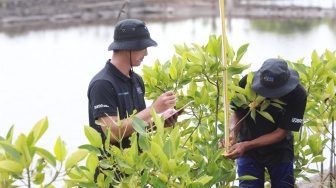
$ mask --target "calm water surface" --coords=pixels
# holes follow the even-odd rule
[[[111,57],[111,53],[106,50],[112,40],[114,26],[102,25],[82,26],[70,28],[50,30],[30,31],[16,35],[0,32],[0,136],[4,137],[11,126],[15,124],[15,135],[22,133],[27,134],[36,122],[47,115],[49,122],[49,128],[38,144],[40,146],[52,150],[56,139],[60,136],[66,143],[70,152],[74,152],[79,145],[87,143],[84,133],[83,125],[88,125],[86,92],[88,84],[93,75],[104,66],[106,60]],[[320,55],[327,49],[336,50],[336,25],[334,21],[257,20],[238,19],[226,20],[227,26],[227,36],[230,43],[236,51],[242,44],[250,43],[248,51],[242,61],[246,63],[252,63],[251,70],[256,70],[265,59],[280,56],[288,60],[294,61],[304,58],[309,64],[310,55],[315,48]],[[171,22],[146,22],[153,38],[158,42],[159,46],[155,48],[148,48],[149,54],[142,64],[151,65],[157,59],[162,62],[169,60],[174,53],[174,44],[181,44],[186,43],[188,46],[192,42],[202,45],[206,44],[209,34],[221,35],[220,18],[200,18]],[[134,70],[141,74],[141,66]]]

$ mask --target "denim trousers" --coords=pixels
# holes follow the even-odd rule
[[[265,174],[266,167],[270,176],[271,184],[271,188],[294,188],[295,179],[294,177],[293,162],[289,162],[283,163],[270,167],[265,166],[261,165],[254,160],[250,158],[246,157],[240,157],[237,162],[238,166],[238,173],[239,177],[247,175],[252,176],[258,178],[257,180],[240,180],[239,182],[239,186],[243,188],[264,188]]]

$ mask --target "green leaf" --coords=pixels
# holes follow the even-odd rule
[[[151,114],[153,118],[153,120],[155,124],[156,129],[156,133],[153,139],[154,140],[155,140],[157,144],[162,147],[163,145],[164,126],[163,121],[156,113],[154,109],[152,107]]]
[[[204,185],[213,179],[213,177],[211,176],[205,175],[201,177],[194,181],[202,183]]]
[[[236,170],[233,168],[232,168],[229,173],[227,178],[226,181],[230,182],[235,180],[236,176]]]
[[[314,134],[310,136],[309,136],[308,140],[308,144],[310,148],[313,152],[313,153],[315,156],[321,153],[322,151],[322,144],[321,137],[319,133],[316,133]]]
[[[78,164],[77,163],[81,161],[87,156],[89,152],[86,150],[80,149],[70,155],[67,159],[65,165],[65,169],[68,170],[73,166]]]
[[[202,87],[201,92],[201,97],[202,95],[201,99],[203,104],[207,105],[209,102],[209,96],[208,91],[206,87]]]
[[[329,94],[331,95],[329,96],[335,96],[335,85],[333,80],[330,80],[328,84],[327,83],[327,87],[325,91],[326,92]]]
[[[178,166],[177,165],[175,160],[174,159],[170,159],[168,162],[168,168],[170,173],[174,173],[176,170]]]
[[[194,65],[192,66],[187,69],[187,73],[186,73],[185,77],[192,77],[194,75],[199,75],[201,74],[203,69],[202,68],[202,67],[198,65]]]
[[[150,82],[151,86],[155,87],[156,85],[157,87],[157,79],[155,77],[151,76],[150,78]]]
[[[271,105],[276,107],[280,109],[284,109],[283,108],[280,104],[276,103],[271,103]]]
[[[185,51],[183,46],[181,45],[174,44],[175,52],[180,55],[182,55]]]
[[[149,174],[148,171],[145,171],[141,176],[141,187],[147,187],[144,185],[146,185],[149,178]]]
[[[6,136],[6,140],[10,143],[12,143],[13,136],[14,132],[14,125],[12,125],[8,132]]]
[[[164,143],[163,150],[166,155],[168,158],[169,160],[173,155],[172,142],[170,141],[168,141]]]
[[[0,145],[4,150],[7,153],[17,162],[20,162],[21,158],[21,155],[19,151],[14,148],[11,144],[4,140],[2,140],[1,142],[0,140]]]
[[[234,94],[236,95],[239,100],[240,100],[242,104],[247,104],[248,102],[245,97],[245,95],[238,93]]]
[[[161,147],[156,143],[153,141],[151,141],[151,151],[152,155],[153,155],[161,160],[162,163],[167,162],[168,162],[168,159],[166,155],[163,151]]]
[[[147,135],[146,129],[146,125],[147,126],[149,125],[143,121],[143,120],[139,118],[134,116],[132,119],[132,125],[136,132],[138,132],[140,135],[145,136]]]
[[[138,141],[137,143],[138,139],[137,134],[133,133],[131,139],[130,137],[131,143],[131,148],[130,148],[128,153],[127,156],[130,156],[128,160],[128,164],[130,164],[132,166],[136,163],[138,162],[139,153],[138,146],[139,148],[138,143]]]
[[[204,63],[204,58],[202,53],[194,51],[189,51],[187,55],[191,62],[198,63]]]
[[[36,143],[40,138],[46,131],[48,128],[48,118],[46,117],[37,122],[30,132],[28,136],[28,137],[33,136],[33,142],[30,144],[34,145],[36,144]]]
[[[167,188],[165,183],[157,177],[154,176],[151,180],[150,182],[152,186],[153,184],[153,187],[158,188]]]
[[[259,94],[255,100],[259,105],[263,100],[264,102],[265,98],[266,97],[264,97],[260,95]]]
[[[252,110],[251,111],[251,117],[255,122],[256,114],[256,110],[254,109]]]
[[[54,167],[56,167],[56,159],[50,152],[45,149],[37,147],[35,147],[35,149],[36,153],[47,161]]]
[[[100,133],[99,133],[93,128],[89,126],[84,126],[84,130],[85,134],[91,145],[96,146],[94,147],[101,148],[102,146],[102,139]]]
[[[190,169],[190,166],[184,163],[180,164],[177,166],[175,173],[174,171],[174,174],[175,176],[180,177],[181,177],[189,173]]]
[[[240,61],[243,56],[247,51],[247,49],[249,45],[250,44],[245,44],[243,45],[238,49],[237,54],[236,61],[237,63],[240,62]]]
[[[85,149],[89,151],[90,152],[94,152],[98,155],[102,154],[101,153],[101,152],[97,147],[87,144],[85,144],[80,146],[79,145],[78,149]]]
[[[247,175],[243,176],[240,177],[236,179],[238,180],[255,180],[259,179],[253,176]]]
[[[251,66],[251,62],[250,64],[245,64],[241,65],[241,64],[234,66],[229,66],[228,69],[228,73],[229,81],[231,81],[234,75],[240,74],[242,73]]]
[[[157,72],[156,72],[152,69],[153,68],[146,65],[144,65],[142,70],[146,76],[147,75],[154,76],[154,78],[156,74],[157,76]]]
[[[61,139],[60,137],[59,137],[56,142],[54,147],[54,151],[56,158],[58,161],[63,162],[65,159],[67,153],[66,148],[64,143]]]
[[[35,174],[34,174],[33,178],[32,176],[33,182],[34,184],[38,185],[42,184],[45,178],[45,177],[44,173],[37,173]]]
[[[67,171],[67,176],[68,176],[73,179],[76,179],[77,181],[81,181],[80,180],[82,177],[82,172],[81,172],[82,170],[76,166],[71,167],[73,168],[66,169],[68,168],[64,169]]]
[[[235,85],[229,85],[228,88],[233,91],[236,92],[240,93],[244,95],[247,95],[247,93],[245,89]]]
[[[169,69],[169,74],[171,78],[173,81],[177,80],[177,71],[175,66],[170,66]]]
[[[314,68],[316,68],[316,65],[320,64],[320,58],[316,51],[317,50],[314,50],[311,56],[312,62],[313,69]]]
[[[21,152],[23,161],[22,162],[23,164],[26,168],[29,167],[32,161],[32,156],[33,158],[34,153],[33,149],[29,148],[27,144],[27,138],[24,134],[20,134],[17,139],[15,143],[15,148],[19,151]]]
[[[316,158],[315,156],[311,162],[312,163],[323,162],[326,158],[327,157],[320,156],[316,156]]]
[[[19,173],[21,174],[24,168],[25,167],[21,164],[17,162],[10,160],[3,160],[1,161],[0,162],[0,172],[10,172]]]
[[[207,53],[208,51],[210,55],[211,53],[211,56],[217,57],[219,60],[220,53],[221,55],[221,51],[222,50],[218,51],[218,48],[221,48],[221,41],[217,41],[217,40],[214,35],[209,35],[209,37],[208,42],[206,47]]]
[[[148,141],[147,142],[147,137],[145,136],[141,136],[140,134],[138,142],[141,149],[144,150],[149,150],[150,147]]]
[[[274,123],[275,123],[274,119],[272,117],[268,112],[262,111],[256,111],[263,116],[265,118]]]
[[[88,156],[87,158],[86,165],[90,171],[90,172],[94,174],[97,166],[99,165],[99,160],[97,154],[95,152],[91,152]]]
[[[172,130],[170,134],[170,138],[169,138],[172,144],[172,148],[171,152],[173,152],[170,154],[174,156],[176,152],[179,147],[180,139],[181,138],[179,130],[180,127],[179,126],[175,126],[173,130]]]

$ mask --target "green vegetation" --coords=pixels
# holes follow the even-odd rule
[[[44,118],[36,124],[28,136],[22,134],[13,142],[13,126],[9,131],[6,137],[0,137],[0,187],[15,187],[22,184],[30,188],[34,184],[43,187],[52,187],[54,180],[62,178],[67,187],[107,187],[110,183],[116,187],[144,187],[148,185],[155,187],[231,187],[233,181],[237,179],[234,161],[228,160],[222,155],[224,150],[219,147],[219,141],[223,138],[224,132],[223,91],[223,72],[224,68],[222,60],[222,38],[211,35],[207,44],[203,47],[197,44],[185,45],[175,45],[176,53],[171,60],[162,64],[157,60],[152,67],[144,66],[143,71],[143,77],[147,91],[146,96],[148,100],[153,100],[162,93],[156,86],[166,90],[173,90],[179,99],[176,107],[178,108],[190,101],[195,100],[187,109],[173,128],[164,128],[164,121],[152,110],[156,130],[152,132],[148,131],[153,125],[148,125],[140,119],[132,117],[133,125],[138,134],[133,134],[131,138],[132,148],[118,148],[110,145],[109,141],[103,142],[98,132],[88,126],[84,126],[84,132],[90,144],[79,146],[79,149],[68,156],[63,143],[60,138],[56,142],[53,153],[36,146],[38,140],[48,128],[48,120]],[[326,159],[322,152],[323,149],[328,149],[326,143],[333,140],[334,133],[332,127],[335,115],[335,105],[336,57],[335,53],[327,50],[322,56],[313,51],[310,66],[303,64],[303,59],[295,62],[288,61],[289,65],[299,72],[303,85],[309,93],[304,125],[300,132],[295,134],[295,177],[309,180],[306,175],[320,172],[311,168],[312,164],[320,163]],[[228,96],[241,106],[251,110],[249,116],[259,112],[272,121],[272,118],[262,111],[256,111],[254,106],[265,105],[277,105],[277,101],[270,103],[250,90],[237,87],[239,79],[244,75],[241,74],[249,68],[249,64],[242,63],[241,59],[247,51],[248,44],[242,45],[236,52],[226,43],[226,53],[229,78],[226,82],[230,85]],[[46,182],[46,167],[55,170],[50,182]],[[99,174],[97,184],[92,180],[97,166],[102,168]],[[253,177],[241,177],[241,179],[253,179]],[[112,132],[106,132],[108,137]],[[332,146],[330,152],[334,155]],[[121,124],[120,119],[117,124]]]

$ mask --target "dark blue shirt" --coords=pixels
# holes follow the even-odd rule
[[[132,71],[130,71],[130,78],[123,74],[108,60],[104,68],[95,75],[90,82],[87,95],[89,101],[88,105],[89,113],[89,120],[90,126],[97,130],[101,135],[104,141],[106,139],[105,135],[99,124],[98,126],[95,122],[99,117],[110,116],[118,116],[122,119],[126,118],[133,114],[134,109],[139,112],[146,108],[144,96],[145,90],[143,81],[141,77]],[[123,148],[130,147],[129,137],[125,137],[122,141]],[[121,147],[116,143],[111,143],[119,147]]]
[[[306,91],[301,84],[298,84],[296,88],[292,91],[286,95],[279,98],[279,100],[285,103],[287,105],[281,105],[282,109],[271,105],[265,110],[271,115],[275,123],[272,122],[265,118],[257,112],[256,114],[255,121],[254,121],[249,114],[244,121],[241,129],[238,135],[238,142],[249,141],[257,138],[264,135],[272,132],[279,128],[290,131],[286,137],[282,141],[266,146],[252,149],[244,152],[243,157],[248,157],[252,158],[256,161],[263,165],[268,166],[273,166],[280,163],[293,161],[294,157],[293,144],[293,135],[292,131],[299,131],[300,128],[303,122],[303,117],[306,105],[307,97]],[[246,84],[246,76],[242,78],[239,84],[240,87],[244,88]],[[240,109],[234,110],[247,113],[249,109]],[[233,106],[234,104],[231,102]]]

